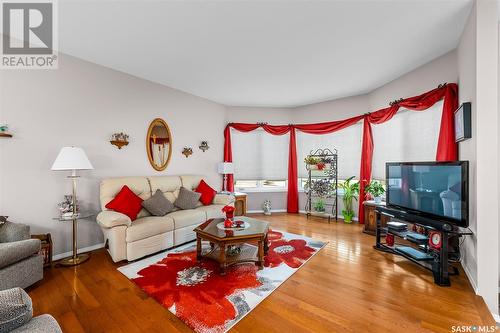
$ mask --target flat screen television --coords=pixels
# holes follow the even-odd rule
[[[468,227],[469,223],[468,213],[469,209],[468,186],[468,161],[457,161],[455,162],[406,162],[386,163],[386,185],[387,193],[386,201],[388,207],[396,208],[421,217],[435,220],[436,222],[451,223],[463,227]]]

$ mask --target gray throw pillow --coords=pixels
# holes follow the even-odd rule
[[[25,291],[20,288],[9,289],[0,291],[0,333],[9,332],[27,323],[32,317],[32,303],[30,298]]]
[[[183,187],[181,187],[179,193],[179,194],[174,204],[177,207],[184,210],[188,209],[192,209],[196,208],[198,203],[201,196],[201,193],[191,191]]]
[[[163,216],[175,209],[174,205],[165,197],[160,189],[158,189],[153,196],[147,199],[142,202],[142,206],[150,213],[155,216]]]

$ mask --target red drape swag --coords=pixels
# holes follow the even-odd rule
[[[360,189],[359,222],[364,223],[364,212],[362,203],[366,197],[364,189],[366,185],[371,180],[372,162],[374,145],[371,124],[380,124],[390,120],[398,111],[401,107],[416,111],[426,110],[440,100],[444,99],[440,130],[437,147],[436,161],[450,161],[457,160],[458,155],[454,135],[454,119],[453,114],[458,106],[458,86],[453,83],[443,85],[424,94],[401,100],[384,109],[358,116],[338,121],[310,124],[281,125],[230,123],[226,126],[224,133],[225,140],[224,157],[224,162],[232,162],[232,156],[230,130],[232,128],[239,131],[246,132],[252,131],[260,127],[272,135],[282,135],[290,133],[288,172],[288,183],[287,212],[292,213],[298,213],[298,180],[296,142],[296,130],[311,134],[329,134],[355,124],[363,119],[363,133],[360,175]],[[234,184],[233,175],[228,175],[226,187],[229,191],[234,191]]]

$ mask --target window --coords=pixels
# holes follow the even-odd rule
[[[236,180],[234,185],[236,190],[254,191],[258,192],[259,191],[265,192],[264,191],[287,191],[287,180]]]
[[[240,190],[271,191],[275,190],[284,191],[287,187],[286,183],[288,170],[289,135],[277,136],[267,133],[263,129],[259,129],[249,132],[240,132],[233,129],[231,130],[234,170],[235,188]]]

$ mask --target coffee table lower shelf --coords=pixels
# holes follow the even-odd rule
[[[221,275],[225,275],[225,270],[228,266],[244,263],[255,263],[261,270],[263,267],[263,262],[259,259],[258,252],[258,247],[254,245],[244,243],[239,246],[241,250],[240,253],[234,254],[228,254],[228,250],[227,246],[223,251],[221,246],[217,245],[213,245],[213,248],[207,252],[200,255],[197,259],[207,259],[217,261],[220,265],[220,271]]]

